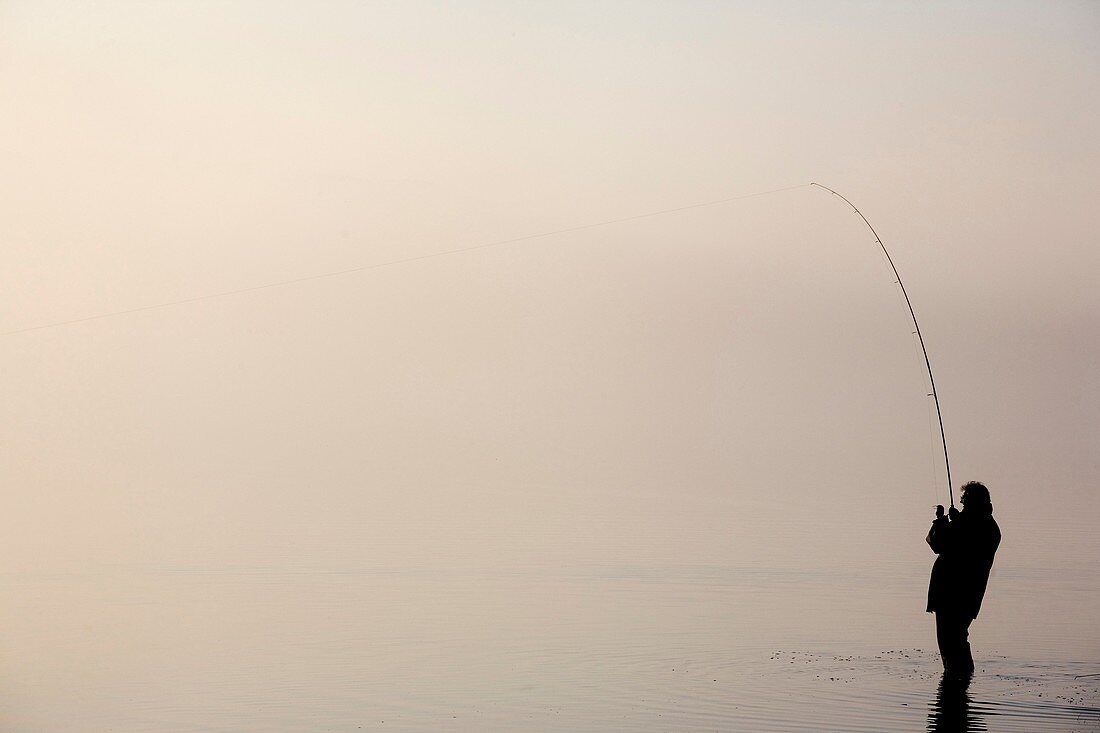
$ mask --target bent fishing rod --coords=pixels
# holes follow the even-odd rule
[[[816,182],[811,182],[810,186],[816,186],[838,197],[850,206],[872,233],[876,241],[884,253],[896,278],[896,282],[899,286],[909,311],[923,355],[931,388],[930,395],[934,401],[939,425],[949,492],[950,506],[954,508],[953,495],[949,458],[941,410],[929,356],[915,313],[913,306],[897,268],[889,252],[874,228],[860,210],[845,197],[834,190]]]

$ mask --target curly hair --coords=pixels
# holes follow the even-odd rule
[[[966,494],[968,503],[977,506],[987,506],[991,505],[991,500],[988,488],[980,482],[975,481],[971,481],[961,486],[961,492]]]

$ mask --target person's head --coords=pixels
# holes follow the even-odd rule
[[[990,494],[988,488],[982,483],[975,481],[971,481],[962,486],[960,494],[960,502],[964,508],[981,513],[986,512],[991,512],[992,508]]]

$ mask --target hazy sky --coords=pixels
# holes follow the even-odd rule
[[[1100,224],[1096,214],[1100,160],[1100,5],[1089,2],[853,3],[289,3],[285,2],[61,3],[0,2],[0,331],[8,331],[816,181],[855,201],[891,248],[917,309],[936,371],[956,481],[986,479],[1003,523],[1095,521],[1100,429]],[[820,189],[804,189],[437,259],[1,338],[4,388],[0,413],[0,472],[5,490],[2,563],[381,563],[463,558],[798,562],[808,554],[852,563],[865,553],[910,558],[944,483],[937,444],[931,441],[923,367],[889,269],[858,216]],[[918,537],[914,548],[893,543],[899,532]]]

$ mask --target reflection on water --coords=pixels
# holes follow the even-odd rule
[[[141,733],[348,730],[407,731],[661,731],[674,730],[823,731],[983,730],[985,717],[996,714],[999,731],[1068,731],[1099,723],[1097,678],[1073,680],[1095,668],[1075,655],[1083,638],[1091,645],[1096,629],[1074,629],[1075,640],[1042,639],[1063,661],[1043,664],[975,649],[979,669],[970,688],[941,680],[931,620],[919,610],[923,587],[911,588],[897,568],[864,573],[725,567],[611,566],[498,569],[453,568],[120,570],[85,574],[0,576],[6,603],[0,610],[0,684],[5,702],[0,718],[2,730]],[[875,587],[875,605],[866,602],[867,587]]]
[[[971,702],[968,692],[972,678],[969,674],[962,676],[945,674],[941,679],[935,699],[930,707],[928,726],[929,733],[968,733],[972,731],[986,731],[987,729],[981,715],[971,711]]]

